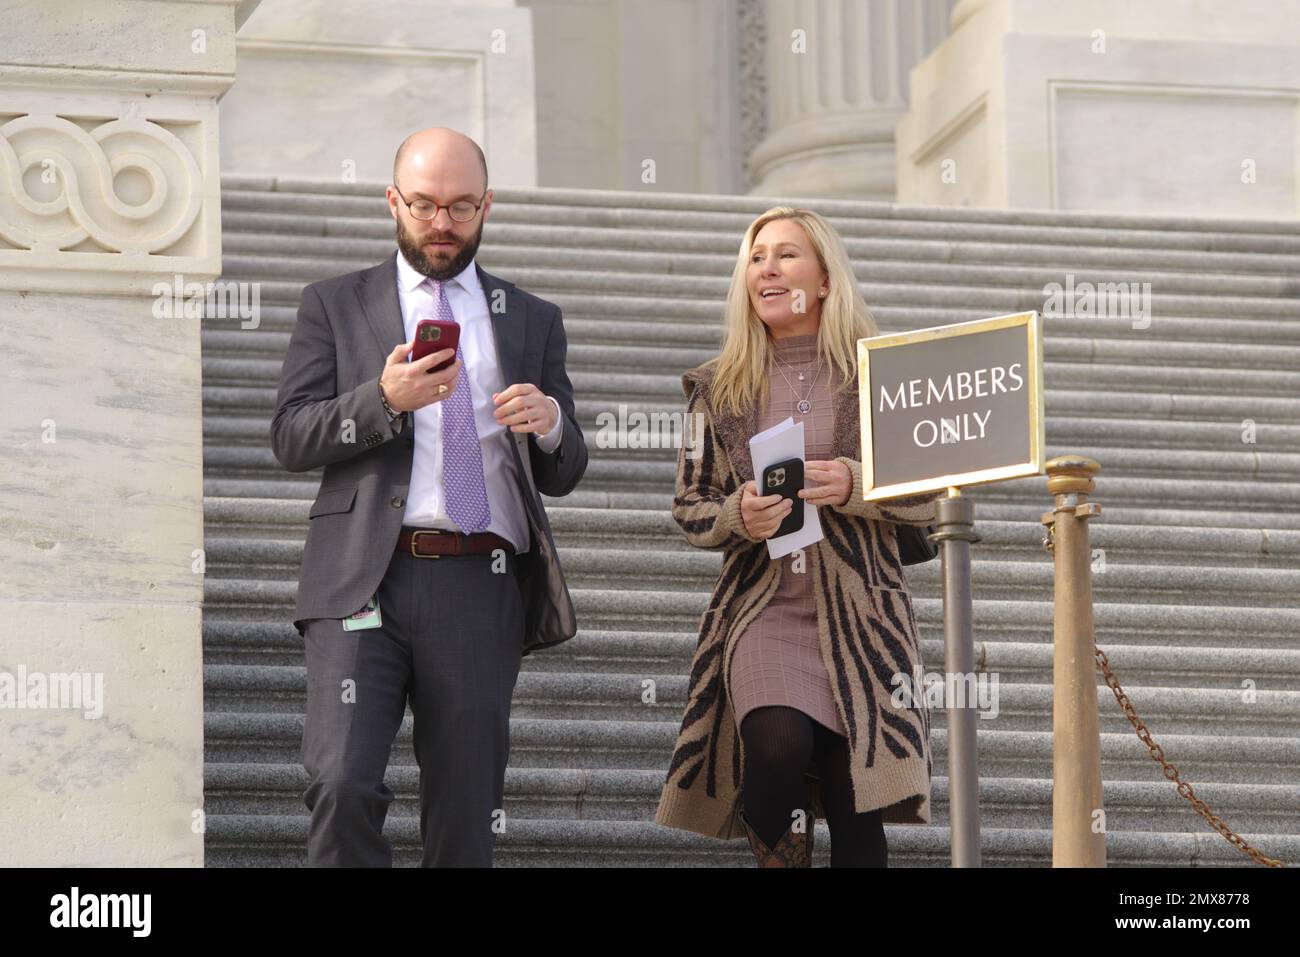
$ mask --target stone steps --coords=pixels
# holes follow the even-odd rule
[[[493,864],[499,867],[753,867],[753,858],[741,841],[724,842],[659,826],[651,822],[592,821],[570,822],[538,819],[517,822],[499,838]],[[207,818],[208,866],[252,868],[305,866],[307,817],[255,815]],[[1239,867],[1246,858],[1214,833],[1133,832],[1107,832],[1107,865],[1125,867]],[[1050,829],[990,828],[981,830],[982,865],[988,867],[1051,867],[1052,860]],[[890,866],[945,867],[950,861],[948,828],[887,826]],[[414,867],[420,864],[417,818],[394,817],[384,830],[394,846],[394,866]],[[1295,859],[1300,842],[1289,836],[1245,834],[1244,838],[1261,851],[1285,859]],[[824,822],[817,822],[813,866],[826,866],[829,861],[829,832]]]
[[[509,768],[506,777],[506,818],[513,819],[644,821],[653,818],[662,778],[660,770],[610,769]],[[301,764],[264,764],[252,765],[209,763],[205,770],[208,818],[266,813],[307,818],[301,795],[309,780]],[[1230,786],[1210,783],[1195,787],[1196,794],[1220,814],[1231,814],[1243,829],[1259,834],[1285,835],[1293,824],[1294,809],[1300,801],[1300,789],[1293,785]],[[980,780],[981,824],[990,828],[1050,828],[1051,782],[986,776]],[[1182,799],[1163,782],[1126,781],[1105,783],[1103,791],[1109,830],[1164,832]],[[387,780],[396,797],[388,812],[392,818],[415,818],[418,814],[418,768],[409,764],[392,767]],[[933,778],[933,826],[948,826],[948,775],[937,772]],[[902,831],[912,828],[890,824],[891,830]]]
[[[634,297],[645,301],[640,307],[649,314],[667,310],[666,303],[674,299],[721,302],[729,286],[727,278],[605,271],[582,273],[534,267],[510,269],[511,283],[546,298],[557,300],[563,295]],[[1044,284],[1063,279],[1060,274],[1045,270],[1020,286],[996,287],[951,281],[919,283],[913,273],[902,273],[891,283],[888,276],[858,283],[870,306],[884,307],[905,305],[947,310],[978,310],[984,317],[1044,308]],[[1282,321],[1296,314],[1295,288],[1284,279],[1270,280],[1249,295],[1174,294],[1151,289],[1152,328],[1162,315],[1213,318],[1225,321],[1271,319]],[[249,274],[246,268],[270,268],[259,260],[234,258],[225,264],[227,281],[256,281],[260,284],[259,301],[297,303],[305,284],[373,265],[377,260],[313,261],[314,268],[295,282],[267,278],[261,271]],[[480,261],[488,272],[504,272],[487,252]],[[1134,327],[1132,318],[1124,320],[1131,334],[1138,335],[1150,330]],[[1079,318],[1058,318],[1056,322],[1081,324],[1088,320]],[[1076,276],[1076,283],[1087,277]]]
[[[582,332],[581,336],[570,335],[570,346],[611,342],[638,345],[648,340],[716,350],[721,341],[715,301],[686,299],[663,300],[632,296],[568,295],[562,292],[549,297],[563,309],[566,328]],[[1083,322],[1054,324],[1045,346],[1049,349],[1063,349],[1076,340],[1091,343],[1090,349],[1113,348],[1124,349],[1135,331],[1130,320],[1104,316]],[[986,311],[960,306],[940,308],[902,305],[875,305],[872,311],[883,331],[900,331],[988,317]],[[1201,344],[1222,337],[1226,319],[1162,315],[1160,321],[1141,331],[1140,343],[1151,344],[1167,342]],[[258,331],[289,335],[295,322],[302,284],[260,283]],[[1231,320],[1232,342],[1216,341],[1216,347],[1264,343],[1289,349],[1294,347],[1293,323],[1289,317]],[[213,315],[204,320],[205,340],[210,333],[249,332],[240,320]],[[258,337],[244,336],[242,340],[254,349]],[[228,273],[226,279],[239,281]],[[1191,358],[1200,358],[1194,349]]]
[[[1063,240],[1121,246],[1158,244],[1197,251],[1266,252],[1300,252],[1300,233],[1295,220],[1093,213],[1062,210],[1000,210],[817,198],[808,201],[846,237],[892,235],[892,230],[932,230],[934,234],[954,238],[1003,229],[1010,235],[1026,234],[1025,242],[1037,246]],[[777,201],[761,197],[642,191],[550,188],[494,189],[493,220],[570,226],[582,223],[618,227],[649,225],[661,229],[673,221],[689,231],[723,231],[735,236],[754,216]],[[223,211],[288,211],[301,215],[323,211],[379,221],[392,233],[381,183],[345,184],[332,181],[227,175],[222,180]],[[797,205],[799,197],[784,200]]]
[[[1093,590],[1095,602],[1172,603],[1197,595],[1215,600],[1224,606],[1295,608],[1295,602],[1276,589],[1285,585],[1300,593],[1300,569],[1291,568],[1137,564],[1131,554],[1096,543],[1093,549],[1105,549],[1106,565],[1095,572]],[[571,589],[625,589],[630,595],[648,591],[657,598],[665,592],[683,592],[705,599],[722,566],[720,556],[711,553],[583,546],[559,546],[559,553]],[[218,569],[207,576],[207,601],[222,602],[231,588],[248,588],[244,576],[254,575],[261,588],[275,587],[293,596],[302,552],[300,543],[206,538],[207,560]],[[983,598],[1012,600],[1031,596],[1049,600],[1052,589],[1052,566],[1047,560],[973,559],[971,569],[972,586]],[[938,594],[942,583],[938,562],[908,570],[907,580],[918,595]],[[236,569],[238,577],[224,578],[221,567]]]
[[[1091,539],[1093,545],[1107,550],[1112,562],[1145,550],[1158,551],[1172,566],[1219,567],[1227,561],[1235,568],[1295,569],[1300,566],[1300,533],[1293,530],[1258,530],[1106,524],[1099,524]],[[632,545],[637,552],[663,553],[717,563],[718,554],[690,548],[668,511],[591,509],[556,507],[550,523],[572,550]],[[208,559],[216,557],[215,548],[231,549],[254,548],[283,549],[287,544],[303,542],[308,503],[277,500],[209,499]],[[972,559],[975,563],[996,561],[1045,562],[1048,558],[1038,537],[1022,523],[989,519],[977,521],[980,549]],[[920,582],[930,565],[908,566],[909,581]],[[276,563],[298,562],[298,553],[275,551]],[[226,551],[220,559],[247,556]]]
[[[1047,318],[1044,343],[1048,454],[1083,453],[1098,458],[1101,517],[1091,523],[1097,639],[1154,738],[1204,801],[1268,855],[1300,858],[1300,650],[1300,508],[1300,228],[1295,223],[919,207],[810,200],[845,235],[861,287],[884,333],[1044,307],[1044,285],[1065,280],[1151,282],[1152,323],[1139,330],[1128,317]],[[717,353],[719,313],[741,231],[769,200],[665,193],[498,189],[480,257],[484,267],[563,307],[578,418],[592,452],[588,473],[574,495],[546,501],[581,625],[577,638],[524,659],[513,708],[506,828],[495,856],[499,866],[748,866],[746,846],[655,826],[652,816],[679,722],[696,631],[720,557],[685,545],[670,513],[676,450],[628,447],[631,436],[600,428],[602,413],[682,411],[680,373]],[[378,187],[227,176],[222,193],[226,280],[259,282],[258,327],[216,317],[203,320],[206,561],[204,622],[207,861],[217,867],[305,863],[306,816],[300,751],[305,682],[300,638],[289,622],[301,546],[320,473],[286,474],[268,450],[278,373],[304,283],[370,265],[393,252],[393,228]],[[971,550],[977,669],[999,677],[999,717],[977,721],[984,859],[989,866],[1050,865],[1052,578],[1038,517],[1052,505],[1041,477],[970,489],[981,539]],[[1098,676],[1109,864],[1235,866],[1247,861],[1190,809],[1149,756]],[[932,709],[933,824],[889,827],[891,866],[948,863],[946,714]],[[388,817],[398,864],[418,864],[417,782],[407,713],[387,776],[398,797]],[[928,668],[943,663],[939,561],[906,569]],[[825,864],[829,833],[818,824],[818,861]],[[645,680],[654,681],[655,705],[641,703]]]
[[[616,251],[605,249],[555,249],[548,245],[527,247],[495,247],[483,266],[493,273],[530,275],[535,286],[543,282],[551,288],[620,290],[626,287],[639,293],[660,292],[666,297],[704,297],[725,295],[735,258],[734,249],[714,254],[698,252],[688,258],[662,252]],[[1153,307],[1180,300],[1241,301],[1266,309],[1275,297],[1295,298],[1298,293],[1294,273],[1245,275],[1157,271],[1137,264],[1070,267],[1074,289],[1084,282],[1136,282],[1147,283]],[[1018,267],[1005,263],[971,264],[909,260],[855,260],[856,276],[865,289],[921,286],[977,294],[1036,289],[1041,303],[1044,289],[1055,283],[1066,284],[1062,268],[1045,265]],[[272,249],[245,254],[224,250],[223,269],[240,279],[315,282],[381,261],[393,242],[391,238],[349,243],[348,254],[330,258],[327,249],[314,248],[311,256],[289,256]]]
[[[1179,398],[1189,395],[1212,397],[1228,390],[1242,397],[1237,406],[1248,412],[1255,404],[1291,422],[1300,422],[1300,402],[1268,398],[1275,395],[1300,394],[1300,372],[1237,369],[1230,366],[1216,369],[1179,368],[1160,366],[1146,369],[1136,382],[1133,368],[1120,364],[1059,363],[1044,361],[1044,377],[1056,385],[1045,393],[1045,405],[1049,411],[1070,410],[1079,394],[1104,389],[1113,392],[1179,392]],[[620,403],[666,412],[681,410],[685,404],[679,376],[626,371],[658,364],[663,359],[648,348],[640,351],[609,349],[595,355],[576,354],[569,375],[575,389],[585,388],[586,399],[579,407],[591,419],[603,411],[616,414]],[[208,356],[203,361],[206,388],[237,388],[278,378],[282,359]],[[669,356],[678,355],[681,369],[689,369],[706,361],[702,352],[669,351]],[[610,373],[621,373],[625,381],[618,384],[610,381]],[[608,371],[598,372],[603,354],[608,360]],[[273,396],[257,404],[273,409]]]
[[[1108,499],[1104,514],[1116,523],[1197,528],[1225,528],[1257,531],[1261,534],[1300,529],[1300,513],[1279,510],[1275,505],[1249,511],[1250,500],[1242,508],[1231,502],[1225,506],[1201,483],[1170,482],[1159,497],[1149,499],[1148,505],[1117,505]],[[205,495],[210,502],[225,499],[259,500],[271,497],[301,504],[305,515],[306,504],[314,497],[319,477],[308,473],[282,480],[236,477],[205,479]],[[610,511],[645,511],[668,510],[672,495],[626,491],[576,491],[563,499],[542,498],[549,508],[572,507]],[[978,505],[977,522],[986,519],[1016,521],[1031,527],[1036,526],[1044,507],[1024,498],[993,498],[993,488],[971,493]],[[1147,484],[1130,482],[1125,488],[1142,492]]]
[[[1220,607],[1126,602],[1094,604],[1097,639],[1102,646],[1139,640],[1149,644],[1172,644],[1174,638],[1183,638],[1189,650],[1184,654],[1199,662],[1202,649],[1206,645],[1247,648],[1294,648],[1294,635],[1300,627],[1300,610],[1293,608]],[[580,618],[588,628],[687,631],[697,626],[708,600],[706,595],[688,592],[578,588],[570,590]],[[284,621],[291,608],[292,583],[265,583],[240,579],[215,579],[206,586],[206,607],[222,620]],[[975,598],[977,640],[988,629],[1022,638],[1028,633],[1047,639],[1052,630],[1050,609],[1044,599],[1013,600]],[[941,600],[917,594],[913,605],[921,627],[942,630]]]
[[[1152,418],[1204,422],[1220,421],[1236,424],[1240,433],[1247,421],[1291,426],[1300,425],[1300,402],[1296,398],[1226,394],[1190,395],[1169,393],[1164,387],[1155,392],[1140,392],[1140,383],[1124,380],[1122,369],[1110,374],[1125,387],[1099,390],[1095,375],[1090,385],[1076,389],[1044,388],[1045,414],[1078,416],[1088,413],[1119,418]],[[619,403],[654,411],[678,411],[686,404],[679,381],[665,375],[627,374],[621,387],[598,373],[578,371],[569,374],[575,390],[589,386],[589,394],[574,400],[581,423],[593,421],[602,412],[616,413]],[[247,375],[236,385],[217,381],[203,386],[204,405],[215,412],[228,411],[263,414],[269,419],[275,408],[276,388],[250,385]],[[279,363],[263,362],[248,368],[265,374],[273,367],[278,380]],[[1295,447],[1276,447],[1275,451],[1295,451]],[[1045,362],[1045,376],[1053,373],[1053,368]]]
[[[686,706],[687,678],[681,674],[565,674],[523,671],[518,680],[511,717],[522,719],[550,719],[666,722],[677,727]],[[1124,683],[1124,690],[1147,724],[1157,724],[1164,734],[1194,734],[1204,729],[1207,718],[1225,734],[1237,736],[1300,736],[1300,691],[1257,691],[1246,701],[1240,688],[1217,689],[1151,688]],[[304,713],[306,706],[306,674],[304,666],[205,665],[205,707],[209,712]],[[1052,686],[999,680],[996,703],[980,699],[980,712],[988,711],[1000,731],[1031,731],[1052,719]],[[1118,733],[1130,727],[1108,688],[1097,688],[1102,731]],[[932,728],[946,727],[946,713],[938,707],[932,709]],[[655,704],[642,701],[647,681],[653,681]],[[1051,678],[1049,670],[1039,677]]]
[[[1296,451],[1271,452],[1267,449],[1300,450],[1300,426],[1268,424],[1266,443],[1257,442],[1254,447],[1242,442],[1243,432],[1239,423],[1213,423],[1151,419],[1107,419],[1048,415],[1045,430],[1058,444],[1102,446],[1110,453],[1138,450],[1158,462],[1160,449],[1175,454],[1214,451],[1241,456],[1257,455],[1260,461],[1274,461],[1291,470],[1287,476],[1298,474],[1293,467]],[[618,412],[603,409],[595,415],[581,416],[579,424],[590,441],[591,454],[604,457],[612,449],[626,459],[662,459],[665,455],[664,435],[657,449],[650,440],[618,430]],[[204,421],[204,437],[215,450],[246,447],[264,448],[269,440],[270,418],[257,412],[213,414]],[[635,412],[645,415],[664,411],[647,404],[629,404],[622,414],[625,424]],[[1240,463],[1254,473],[1254,460],[1241,459]],[[600,418],[605,410],[614,418]],[[1254,451],[1261,443],[1266,447],[1260,452]]]
[[[1300,498],[1300,485],[1232,480],[1214,482],[1214,475],[1204,475],[1195,479],[1139,477],[1109,479],[1103,507],[1116,505],[1128,507],[1151,506],[1222,509],[1230,508],[1244,512],[1258,511],[1255,521],[1262,527],[1294,528],[1298,515],[1281,511]],[[591,492],[580,498],[569,496],[569,503],[576,506],[596,504],[601,494],[628,493],[631,497],[612,503],[613,507],[650,509],[667,507],[672,496],[656,490],[672,487],[673,463],[600,459],[594,455],[588,469],[593,481],[605,483],[610,493]],[[288,495],[313,499],[316,485],[308,480],[259,480],[254,467],[221,470],[213,465],[209,481],[235,480],[223,491],[214,487],[208,494],[221,495],[247,494],[254,497]],[[1029,480],[1018,480],[978,489],[978,503],[1023,500],[1027,489],[1011,487],[1036,484]],[[1048,445],[1048,456],[1071,450]],[[1195,525],[1197,516],[1190,516],[1185,524]],[[247,461],[255,460],[254,450],[248,450]]]
[[[1136,687],[1240,689],[1242,678],[1233,684],[1234,676],[1250,676],[1258,685],[1273,691],[1300,691],[1296,651],[1293,647],[1241,648],[1206,646],[1202,635],[1178,645],[1140,644],[1143,636],[1124,635],[1125,644],[1103,639],[1101,646],[1115,671]],[[666,631],[649,621],[643,630],[581,628],[575,639],[548,656],[528,656],[521,665],[524,672],[567,674],[680,674],[689,666],[697,639],[695,631]],[[301,639],[291,625],[282,622],[229,619],[206,624],[204,631],[205,653],[210,664],[292,667],[301,663]],[[998,672],[1000,683],[1042,683],[1052,671],[1051,627],[1001,628],[998,623],[979,623],[974,630],[975,656],[979,672]],[[942,639],[922,639],[922,648],[926,661],[942,661]],[[1181,651],[1188,647],[1198,648],[1194,663]],[[921,625],[932,624],[921,617]]]
[[[1175,472],[1187,480],[1273,480],[1282,488],[1295,490],[1294,480],[1300,476],[1300,453],[1253,451],[1250,446],[1241,446],[1235,451],[1199,451],[1129,448],[1078,442],[1068,445],[1048,444],[1047,457],[1070,451],[1100,459],[1104,454],[1112,467],[1130,476],[1163,475]],[[671,487],[676,471],[675,453],[670,449],[629,450],[656,454],[630,456],[615,448],[602,451],[594,440],[593,475],[623,485],[663,489],[665,480]],[[246,444],[236,445],[214,444],[205,449],[205,460],[212,476],[274,470],[279,465],[271,450],[263,445]],[[594,427],[583,432],[594,439],[598,430]],[[609,436],[612,445],[618,436]]]
[[[856,264],[870,266],[897,262],[973,266],[997,265],[1012,260],[1027,268],[1080,269],[1206,274],[1219,273],[1233,281],[1267,276],[1288,277],[1300,272],[1300,253],[1248,254],[1162,248],[1158,241],[1144,248],[1092,247],[1064,241],[1036,243],[987,240],[974,236],[958,243],[946,238],[870,236],[846,238],[846,247]],[[662,228],[638,237],[625,227],[569,226],[523,222],[499,223],[494,215],[483,232],[498,257],[530,257],[538,255],[563,263],[567,260],[552,256],[553,249],[585,256],[611,255],[600,263],[662,267],[664,256],[678,257],[672,268],[691,274],[714,274],[728,270],[735,255],[736,240],[734,232]],[[348,219],[346,235],[330,235],[329,225],[338,221],[310,215],[226,211],[223,220],[228,236],[223,245],[224,254],[238,257],[285,256],[285,236],[312,236],[311,252],[332,260],[380,261],[392,249],[393,226],[369,217]],[[690,259],[680,259],[682,251],[692,253]]]

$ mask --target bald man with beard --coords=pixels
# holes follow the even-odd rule
[[[308,866],[392,866],[393,852],[382,828],[394,794],[384,783],[389,754],[409,700],[419,781],[422,866],[491,866],[496,834],[508,829],[503,805],[511,699],[523,655],[571,639],[577,626],[541,496],[566,496],[583,476],[589,458],[565,367],[566,343],[560,308],[484,271],[474,260],[492,203],[484,154],[474,141],[451,129],[435,128],[411,134],[398,149],[386,198],[396,226],[397,253],[371,268],[306,285],[282,371],[270,438],[275,457],[292,473],[324,467],[319,491],[310,511],[293,623],[304,639],[308,687],[302,759],[310,780],[303,799],[310,812]],[[459,327],[459,346],[409,361],[422,319],[453,320]]]

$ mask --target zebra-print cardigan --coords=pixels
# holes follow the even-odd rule
[[[903,672],[911,682],[922,662],[911,596],[899,556],[894,523],[925,525],[935,521],[937,492],[889,500],[886,504],[863,502],[857,380],[851,389],[834,393],[833,456],[849,466],[854,484],[846,505],[819,507],[824,539],[807,549],[807,574],[812,574],[822,655],[848,736],[855,809],[860,812],[884,808],[883,820],[893,823],[929,823],[931,781],[930,716],[922,693],[893,706],[894,676]],[[738,803],[744,756],[731,705],[729,673],[735,641],[778,589],[783,562],[769,559],[765,542],[748,536],[739,510],[743,483],[755,478],[747,440],[756,432],[757,408],[739,416],[712,410],[708,399],[716,359],[681,376],[689,413],[704,413],[703,447],[697,459],[679,449],[673,516],[693,546],[724,551],[722,570],[702,619],[688,684],[687,704],[656,813],[656,823],[724,839],[744,837]],[[809,803],[819,817],[826,817],[817,782],[808,782]]]

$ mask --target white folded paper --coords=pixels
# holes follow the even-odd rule
[[[754,468],[755,481],[760,497],[766,494],[761,487],[763,470],[769,466],[790,458],[805,459],[804,423],[796,423],[792,417],[750,438],[751,457]],[[805,500],[799,500],[793,507],[804,507],[804,521],[802,529],[787,535],[766,539],[770,558],[779,558],[819,541],[824,537],[820,523],[817,506]]]

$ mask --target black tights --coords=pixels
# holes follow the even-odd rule
[[[792,812],[807,805],[804,771],[814,759],[820,775],[823,804],[831,834],[831,867],[887,867],[887,848],[881,809],[855,814],[846,739],[795,708],[785,706],[759,706],[744,717],[740,730],[745,753],[742,801],[746,819],[769,848],[775,845],[793,822]]]

